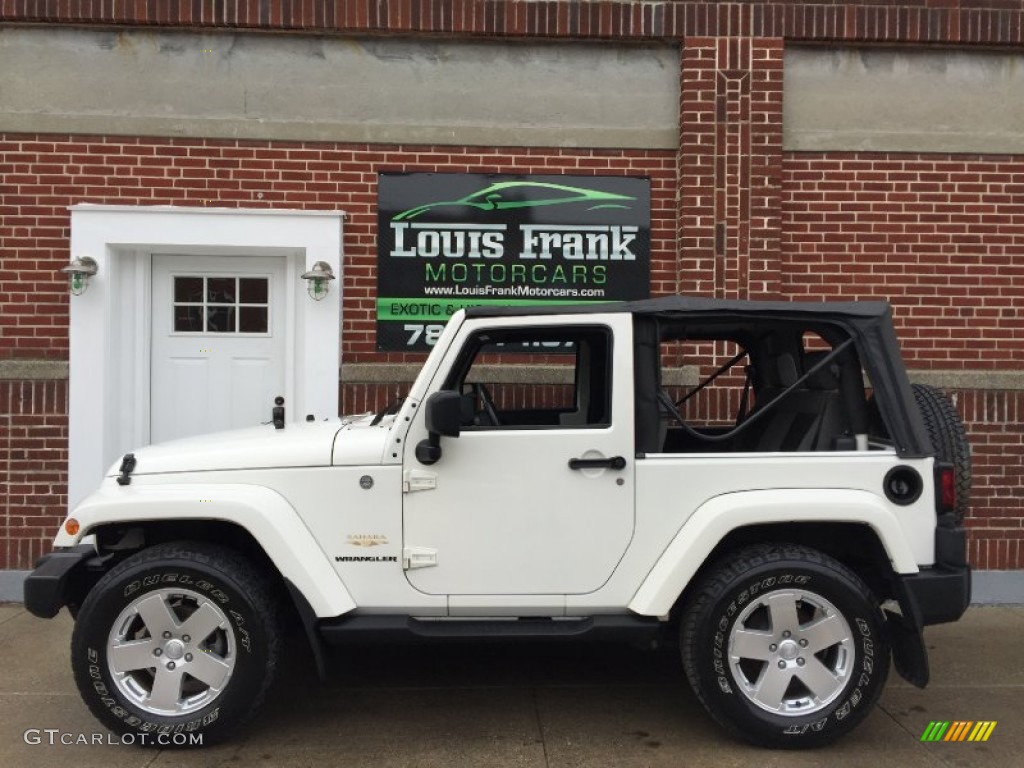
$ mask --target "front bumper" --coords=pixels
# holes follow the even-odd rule
[[[38,560],[35,568],[27,577],[24,584],[24,603],[28,611],[41,618],[53,618],[62,607],[75,602],[85,594],[92,581],[90,564],[94,564],[98,558],[96,550],[92,545],[87,544],[69,548],[59,548]]]

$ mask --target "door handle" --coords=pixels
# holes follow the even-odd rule
[[[626,461],[624,457],[620,456],[605,458],[571,458],[568,463],[570,469],[575,470],[594,468],[608,468],[616,470],[623,470],[626,466]]]

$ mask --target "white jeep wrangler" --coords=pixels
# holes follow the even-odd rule
[[[199,733],[211,744],[252,714],[269,689],[279,656],[283,621],[301,620],[321,673],[327,644],[413,637],[434,640],[506,637],[511,640],[676,637],[691,686],[714,720],[739,737],[770,747],[809,747],[835,740],[865,718],[884,686],[892,657],[901,676],[922,687],[929,678],[922,628],[961,617],[970,600],[962,521],[971,471],[963,429],[948,398],[907,382],[887,304],[736,302],[675,298],[583,308],[479,308],[455,312],[406,397],[379,414],[285,424],[279,409],[272,425],[146,447],[124,457],[95,492],[75,508],[25,586],[25,605],[39,617],[53,617],[65,604],[75,616],[71,661],[81,694],[98,719],[118,733]]]

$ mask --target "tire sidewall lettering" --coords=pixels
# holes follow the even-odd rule
[[[170,734],[185,732],[194,732],[215,722],[220,717],[220,706],[218,705],[201,716],[185,721],[172,724],[155,723],[144,719],[128,710],[112,695],[103,680],[103,673],[98,663],[89,663],[89,674],[94,680],[94,690],[99,700],[109,711],[114,716],[139,733]],[[88,659],[100,659],[100,652],[91,647],[87,649]]]
[[[149,575],[135,579],[124,586],[122,595],[126,598],[132,598],[146,587],[160,587],[177,586],[204,594],[214,600],[221,605],[225,605],[230,602],[230,597],[225,591],[205,578],[196,579],[189,574],[174,571]]]

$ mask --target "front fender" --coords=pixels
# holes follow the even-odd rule
[[[109,486],[105,484],[76,507],[71,514],[80,524],[79,533],[73,536],[66,533],[62,527],[54,542],[55,547],[74,547],[99,526],[115,523],[184,520],[213,520],[234,523],[249,532],[261,546],[282,575],[303,593],[317,616],[331,618],[355,609],[355,604],[330,562],[296,511],[279,493],[261,486],[237,484],[205,484]]]
[[[655,564],[631,600],[628,608],[641,615],[660,616],[668,614],[677,598],[714,549],[730,532],[743,527],[762,524],[800,522],[823,523],[860,523],[870,526],[877,535],[897,573],[917,573],[919,569],[898,521],[891,510],[873,493],[857,490],[779,489],[722,494],[707,501],[690,517]]]

